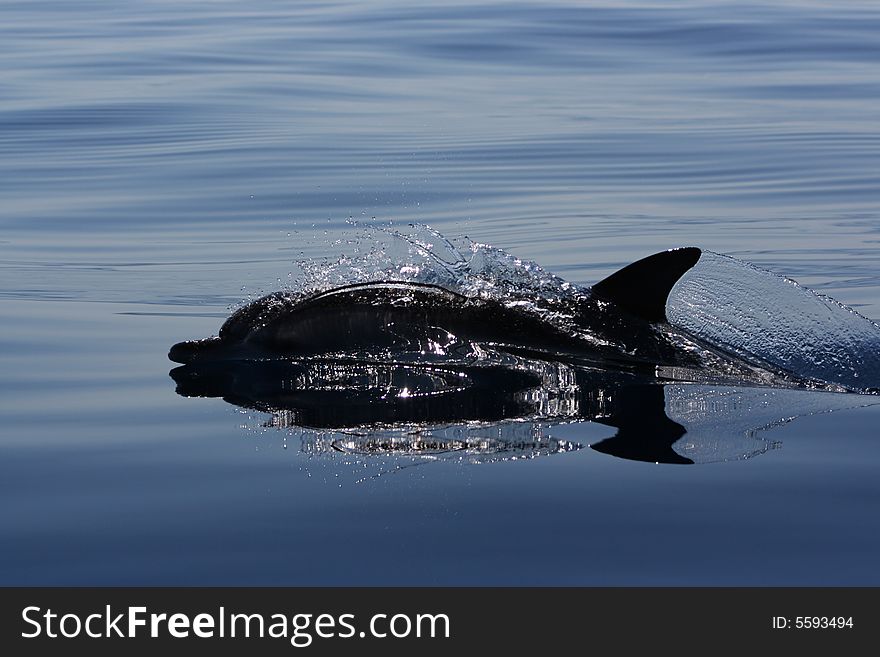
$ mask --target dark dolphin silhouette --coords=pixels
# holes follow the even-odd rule
[[[561,325],[502,301],[468,297],[435,285],[392,281],[349,285],[313,294],[279,292],[263,297],[236,311],[222,326],[217,337],[178,343],[171,348],[168,358],[181,364],[349,355],[404,354],[444,357],[465,356],[476,346],[525,357],[574,362],[619,370],[650,372],[658,366],[663,366],[749,375],[755,368],[666,325],[665,304],[673,284],[699,260],[701,251],[691,247],[662,252],[633,263],[571,299],[548,301],[550,313],[568,317],[568,324]]]

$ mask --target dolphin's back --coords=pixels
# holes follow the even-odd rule
[[[475,344],[520,354],[530,353],[562,358],[597,358],[641,363],[692,364],[692,358],[686,358],[654,329],[653,322],[664,320],[662,308],[670,287],[699,256],[698,249],[665,252],[633,264],[595,286],[595,291],[567,300],[557,300],[550,312],[531,312],[522,308],[520,302],[468,297],[436,285],[394,281],[353,284],[311,294],[284,291],[267,295],[237,310],[221,327],[218,338],[176,344],[168,356],[177,362],[347,355],[385,357],[431,355],[442,356],[465,353]],[[553,316],[569,316],[575,325],[561,325]]]

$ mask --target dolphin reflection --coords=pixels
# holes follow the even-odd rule
[[[453,455],[477,462],[541,456],[580,449],[580,442],[502,430],[490,436],[484,428],[515,424],[550,427],[591,421],[616,429],[614,435],[589,445],[595,451],[625,459],[665,464],[686,464],[745,459],[765,452],[779,445],[766,437],[766,430],[798,416],[866,404],[866,397],[808,390],[720,385],[705,381],[674,381],[674,370],[664,379],[516,357],[488,365],[401,363],[382,363],[343,359],[276,360],[191,363],[171,370],[178,394],[189,397],[218,397],[239,407],[272,414],[266,425],[286,430],[298,428],[310,435],[303,450],[325,454],[416,456]]]

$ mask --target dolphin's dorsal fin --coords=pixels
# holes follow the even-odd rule
[[[694,247],[686,247],[661,252],[639,260],[623,268],[594,285],[591,290],[598,296],[613,303],[625,311],[651,322],[667,322],[665,309],[667,298],[672,288],[682,275],[695,265],[701,254],[701,249]]]

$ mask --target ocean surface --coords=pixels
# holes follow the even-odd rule
[[[178,341],[213,335],[231,310],[261,294],[304,285],[304,274],[351,258],[366,230],[426,224],[448,238],[492,245],[574,283],[589,285],[641,256],[689,244],[753,263],[836,299],[876,322],[880,315],[880,8],[875,2],[480,2],[476,3],[155,1],[110,3],[85,1],[0,3],[0,585],[880,585],[880,407],[877,396],[666,386],[665,415],[689,429],[678,448],[693,464],[636,461],[599,448],[616,430],[594,421],[510,421],[444,428],[467,449],[425,450],[357,446],[218,399],[177,395],[167,349]]]

